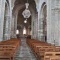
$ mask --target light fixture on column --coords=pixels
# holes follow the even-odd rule
[[[23,17],[25,18],[29,18],[31,15],[31,13],[29,9],[28,8],[29,5],[28,0],[27,1],[27,3],[25,3],[26,8],[22,13]]]

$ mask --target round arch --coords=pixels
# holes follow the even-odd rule
[[[40,17],[39,20],[40,22],[39,23],[40,24],[39,27],[41,32],[41,35],[40,35],[42,40],[46,42],[47,41],[47,20],[46,20],[46,17],[47,17],[47,5],[46,5],[46,2],[43,2],[41,6],[41,10],[40,10]],[[40,23],[41,23],[41,24]],[[41,25],[41,26],[40,26]]]
[[[4,15],[4,19],[3,32],[3,40],[7,40],[10,39],[9,35],[9,31],[10,21],[9,23],[10,19],[10,16],[9,15],[10,11],[9,2],[10,1],[6,0],[5,5],[5,10]]]

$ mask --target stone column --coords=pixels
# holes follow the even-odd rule
[[[15,38],[15,37],[14,34],[15,36],[14,31],[15,33],[14,26],[14,18],[15,18],[13,14],[13,9],[15,0],[9,0],[9,10],[10,8],[9,13],[9,37],[11,38]]]
[[[38,38],[39,40],[43,40],[43,17],[42,10],[39,18],[38,21]]]
[[[59,8],[59,13],[58,11],[59,14],[58,15],[59,19],[58,17],[59,21],[58,19],[59,28],[58,26],[59,29],[58,32],[59,30],[58,35],[59,40],[58,41],[56,40],[58,43],[60,47],[60,10]]]
[[[4,21],[5,19],[4,24],[4,29],[3,33],[4,33],[3,39],[6,40],[10,39],[10,22],[11,18],[10,20],[10,14],[9,5],[6,3],[7,4],[5,8],[7,8],[5,10],[5,14]]]
[[[38,13],[36,13],[36,23],[35,21],[36,25],[35,24],[36,27],[36,39],[38,39]]]
[[[36,39],[37,35],[36,37],[37,31],[37,27],[38,29],[37,24],[37,18],[38,18],[35,11],[34,13],[33,11],[32,18],[31,26],[32,30],[32,38]]]
[[[16,13],[14,16],[14,36],[16,39],[16,35],[17,25],[17,18],[18,14]]]
[[[32,14],[31,25],[31,38],[34,38],[34,16]]]
[[[15,38],[14,35],[14,31],[15,33],[14,28],[14,16],[12,16],[11,28],[11,38]]]
[[[53,31],[50,29],[52,29],[52,25],[51,21],[52,23],[51,18],[51,0],[48,1],[48,0],[47,1],[47,41],[48,43],[52,43],[53,39]]]
[[[34,31],[33,29],[34,33],[34,39],[36,39],[36,20],[34,16]]]
[[[5,5],[5,0],[0,0],[0,41],[4,40],[3,39],[3,27],[4,21],[4,17]]]
[[[9,30],[10,26],[9,16],[7,14],[6,19],[6,24],[4,21],[5,25],[5,27],[4,31],[5,29],[4,34],[4,40],[8,40],[9,38],[9,32],[10,28]]]

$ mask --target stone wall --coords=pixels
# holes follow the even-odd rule
[[[59,40],[60,42],[60,36],[59,38],[60,34],[60,28],[59,30],[60,24],[60,0],[54,0],[56,1],[49,0],[51,1],[47,1],[47,5],[48,3],[47,8],[47,13],[48,11],[47,16],[47,25],[48,23],[47,28],[47,42],[57,45],[60,45]],[[52,2],[53,2],[53,3],[52,4]]]
[[[46,1],[47,9],[47,19],[46,17],[47,21],[47,42],[50,43],[57,45],[60,45],[59,41],[60,43],[60,36],[59,38],[60,34],[60,28],[59,30],[60,26],[60,0],[54,0],[56,1],[52,0],[40,0],[39,4],[36,6],[38,6],[37,10],[38,8],[38,38],[40,41],[42,37],[40,36],[44,35],[42,33],[43,30],[42,29],[43,25],[42,27],[43,23],[42,24],[43,19],[43,16],[40,15],[42,15],[41,12],[42,14],[41,7],[44,1],[45,3]],[[53,2],[53,3],[52,4],[52,2]]]

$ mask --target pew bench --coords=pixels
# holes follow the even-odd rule
[[[44,60],[55,60],[53,59],[58,60],[60,59],[60,52],[45,52],[44,56]]]
[[[42,59],[40,60],[44,60],[44,56],[45,52],[60,52],[60,46],[55,46],[49,43],[43,42],[36,40],[32,39],[28,39],[30,40],[27,40],[27,43],[30,47],[34,54],[38,59],[38,60]]]
[[[19,48],[20,48],[21,40],[15,39],[16,38],[5,41],[0,42],[0,60],[14,60],[14,58]]]

